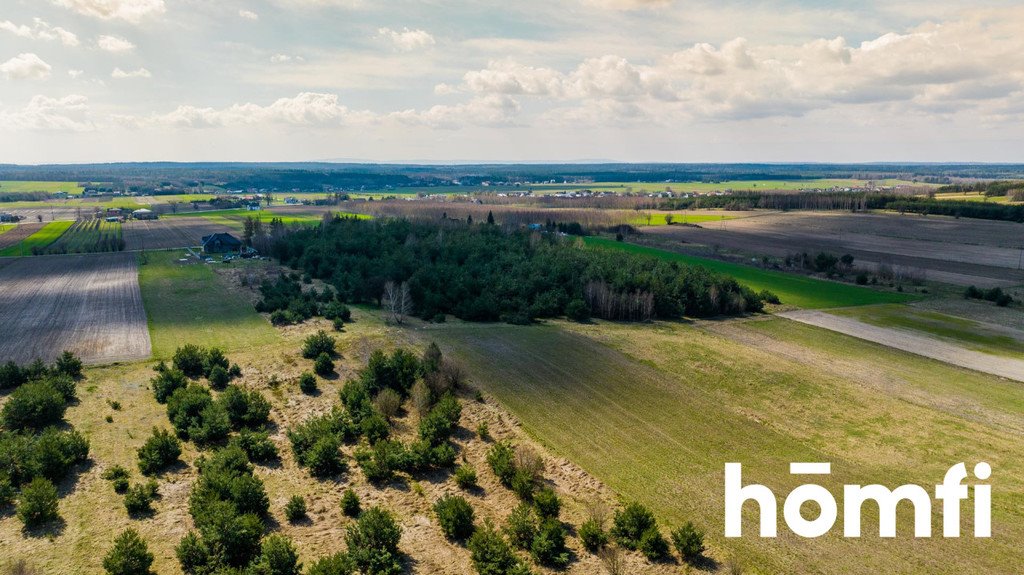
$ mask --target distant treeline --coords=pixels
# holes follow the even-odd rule
[[[944,215],[958,217],[1023,222],[1024,218],[1024,205],[1014,205],[965,201],[939,200],[907,195],[872,193],[774,193],[745,192],[719,196],[704,196],[664,200],[658,207],[662,209],[716,209],[739,210],[762,209],[789,210],[890,210],[905,213]]]
[[[1024,180],[998,180],[1000,181],[978,182],[966,184],[955,184],[943,186],[937,189],[937,193],[983,193],[987,196],[993,197],[1000,196],[1006,196],[1013,190],[1019,190],[1024,189]]]
[[[0,192],[0,202],[35,201],[43,201],[51,198],[52,194],[45,192]]]
[[[401,219],[369,220],[338,218],[324,225],[290,232],[275,243],[270,253],[284,264],[325,280],[337,291],[339,300],[350,303],[380,303],[387,283],[407,283],[414,314],[427,320],[446,313],[468,321],[502,321],[517,323],[565,315],[578,319],[594,316],[620,320],[716,316],[761,311],[764,297],[740,285],[732,278],[720,275],[701,267],[687,266],[642,255],[582,248],[576,238],[550,233],[507,230],[495,225],[449,221],[426,223]]]

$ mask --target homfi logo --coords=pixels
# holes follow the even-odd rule
[[[866,501],[875,501],[879,510],[879,537],[896,538],[897,505],[905,500],[913,507],[914,537],[931,538],[932,500],[928,490],[921,486],[909,484],[890,489],[882,485],[845,485],[843,492],[843,536],[854,538],[861,536],[861,509]],[[969,474],[964,463],[958,463],[948,470],[941,484],[934,486],[934,498],[941,503],[943,518],[943,537],[952,538],[960,537],[961,501],[970,498],[973,490],[974,536],[978,538],[991,538],[991,485],[978,484],[970,487],[964,483]],[[733,538],[742,536],[742,510],[745,502],[754,501],[760,509],[760,537],[777,537],[777,500],[771,489],[760,484],[742,485],[742,463],[725,463],[725,536]],[[783,513],[786,524],[793,533],[806,538],[820,537],[832,529],[838,518],[837,503],[831,492],[818,484],[804,484],[794,489],[786,498],[783,505]],[[831,475],[831,463],[790,463],[790,474],[812,476]],[[821,511],[816,519],[808,520],[802,516],[800,507],[809,502],[815,502]],[[985,481],[992,475],[989,463],[981,462],[974,466],[973,473],[978,480]]]

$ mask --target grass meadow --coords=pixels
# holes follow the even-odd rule
[[[913,300],[914,296],[891,292],[885,292],[863,287],[738,264],[672,252],[604,238],[588,237],[584,239],[588,246],[605,249],[617,249],[634,253],[650,255],[688,265],[698,265],[733,277],[740,283],[758,291],[767,289],[778,295],[783,304],[812,309],[853,306],[886,303],[899,303]]]
[[[1024,524],[1019,495],[1024,489],[1024,467],[1017,456],[1024,427],[1024,402],[1016,384],[781,319],[707,323],[711,329],[683,324],[563,324],[528,327],[452,324],[421,332],[466,363],[473,381],[515,414],[529,434],[558,454],[573,461],[617,491],[623,499],[645,502],[670,526],[690,520],[706,528],[713,557],[734,557],[751,573],[876,574],[900,565],[902,574],[1012,573],[1017,568]],[[742,540],[723,538],[723,463],[742,462],[745,481],[770,485],[780,500],[805,479],[788,475],[790,461],[831,461],[834,475],[819,482],[836,495],[846,483],[936,484],[953,463],[991,462],[997,474],[993,508],[995,538],[913,539],[907,531],[909,508],[901,508],[897,540],[877,538],[877,509],[865,506],[863,539],[841,539],[841,526],[820,539],[808,540],[789,535],[779,511],[780,538],[764,539],[748,535],[758,516],[747,506]],[[932,526],[941,534],[941,517],[935,512]],[[971,514],[965,505],[964,528],[969,529]]]
[[[205,264],[180,264],[177,259],[184,253],[180,250],[147,252],[140,263],[139,280],[147,316],[154,358],[168,359],[177,347],[185,343],[221,347],[228,351],[250,348],[275,342],[279,336],[266,319],[255,311],[251,303],[226,285],[226,281]]]
[[[11,193],[21,193],[44,192],[48,193],[65,192],[72,194],[81,194],[85,189],[77,182],[51,181],[0,181],[0,194]]]

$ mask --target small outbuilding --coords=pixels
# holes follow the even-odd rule
[[[158,214],[153,211],[148,209],[142,208],[143,209],[134,210],[132,213],[132,217],[137,220],[154,220],[158,219]]]
[[[243,246],[242,242],[229,233],[217,233],[211,235],[202,237],[202,249],[204,253],[222,253],[239,252]]]

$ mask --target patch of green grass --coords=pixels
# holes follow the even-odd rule
[[[220,347],[228,352],[276,342],[280,337],[266,319],[255,311],[252,305],[233,289],[206,264],[182,264],[177,261],[183,252],[176,250],[161,252],[149,252],[140,256],[139,281],[147,317],[154,358],[169,358],[177,347],[186,343]]]
[[[1017,456],[1024,409],[1016,384],[971,372],[780,319],[730,323],[743,333],[799,334],[795,350],[781,355],[756,341],[747,343],[681,324],[606,324],[530,327],[451,325],[427,330],[418,335],[438,342],[467,366],[469,377],[516,415],[529,435],[606,483],[625,501],[639,501],[651,506],[668,529],[690,520],[705,528],[714,558],[738,557],[750,573],[871,574],[895,570],[908,574],[1012,571],[1017,560],[1013,542],[1024,535],[1024,517],[1017,512],[1017,492],[1024,486],[1024,470]],[[742,462],[744,482],[770,485],[780,499],[806,479],[788,474],[790,461],[831,461],[833,475],[814,479],[841,500],[842,484],[934,484],[954,462],[987,460],[1001,471],[1002,492],[994,495],[993,516],[1003,541],[929,539],[908,540],[911,514],[899,509],[899,540],[888,546],[877,539],[877,510],[864,506],[862,539],[843,539],[841,519],[831,533],[812,542],[789,536],[779,511],[780,539],[761,539],[752,534],[758,515],[754,505],[745,507],[743,539],[723,538],[723,471],[725,462]],[[877,383],[875,373],[894,378],[892,387]],[[948,399],[959,393],[965,402],[952,407]]]
[[[1024,357],[1024,341],[991,330],[975,321],[931,311],[917,310],[906,305],[889,305],[869,306],[846,309],[831,310],[830,313],[853,318],[875,326],[897,328],[920,332],[956,343],[970,349],[985,353],[1013,357]]]
[[[15,245],[6,248],[0,251],[0,256],[20,256],[33,254],[33,249],[42,250],[54,242],[64,234],[72,225],[74,221],[57,221],[48,223],[42,228]]]
[[[863,287],[760,268],[672,252],[644,246],[597,237],[586,237],[586,245],[604,249],[617,249],[633,253],[649,255],[689,265],[699,265],[720,273],[734,277],[738,282],[756,291],[768,290],[776,294],[784,304],[813,309],[854,306],[885,303],[900,303],[910,301],[916,297],[906,294],[880,291]]]
[[[81,194],[85,189],[77,182],[55,181],[0,181],[0,194],[9,193],[26,193],[39,192],[54,193],[63,191],[72,194]]]
[[[0,224],[0,234],[2,234],[10,230],[15,228],[16,224]]]
[[[674,224],[683,224],[688,223],[692,224],[714,222],[734,219],[739,216],[731,215],[705,214],[689,214],[685,211],[671,212]],[[632,225],[667,225],[666,213],[652,213],[649,222],[646,215],[636,217],[627,222]]]

